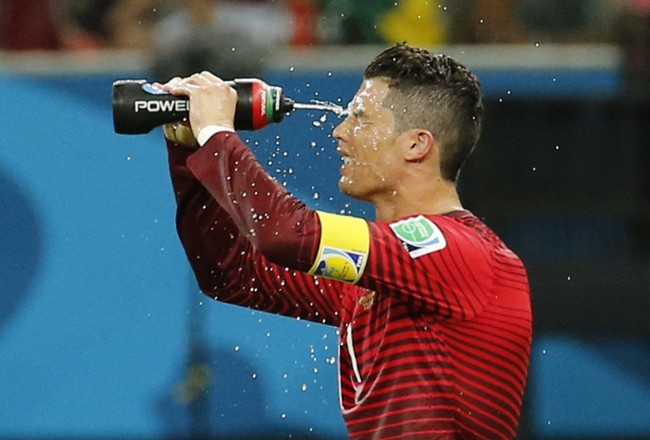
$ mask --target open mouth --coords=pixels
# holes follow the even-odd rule
[[[357,164],[357,160],[353,158],[348,156],[341,156],[341,166],[340,168],[342,172],[353,165]]]
[[[344,166],[349,165],[354,162],[354,159],[353,159],[348,156],[342,156],[341,159],[343,163]]]

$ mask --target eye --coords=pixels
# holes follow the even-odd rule
[[[364,122],[368,119],[366,113],[361,110],[355,110],[350,113],[350,116],[356,121],[360,122]]]

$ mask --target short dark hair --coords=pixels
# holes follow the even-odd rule
[[[480,136],[483,113],[483,107],[479,80],[469,69],[451,57],[441,54],[434,54],[425,49],[412,47],[402,42],[380,53],[366,68],[364,74],[364,79],[383,78],[388,80],[391,89],[384,105],[391,108],[395,116],[396,128],[399,132],[414,128],[420,128],[430,130],[440,144],[442,177],[451,181],[456,181],[461,168],[474,149]]]

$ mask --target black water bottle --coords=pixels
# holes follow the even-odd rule
[[[143,80],[118,80],[113,83],[112,93],[113,105],[113,119],[115,132],[121,134],[144,134],[149,132],[155,127],[167,123],[182,121],[188,119],[190,103],[187,97],[173,95]],[[258,130],[272,123],[280,122],[286,114],[292,111],[294,107],[294,101],[284,95],[281,87],[269,85],[260,79],[236,79],[226,83],[238,91],[238,100],[236,108],[234,125],[236,130]]]

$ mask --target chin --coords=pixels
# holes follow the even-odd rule
[[[352,184],[349,180],[344,177],[341,177],[338,183],[339,190],[344,194],[348,196],[354,197],[353,194],[353,189],[354,189]]]
[[[368,201],[368,199],[365,195],[361,188],[356,187],[348,180],[344,178],[341,178],[338,184],[339,190],[344,194],[355,199],[363,201]]]

